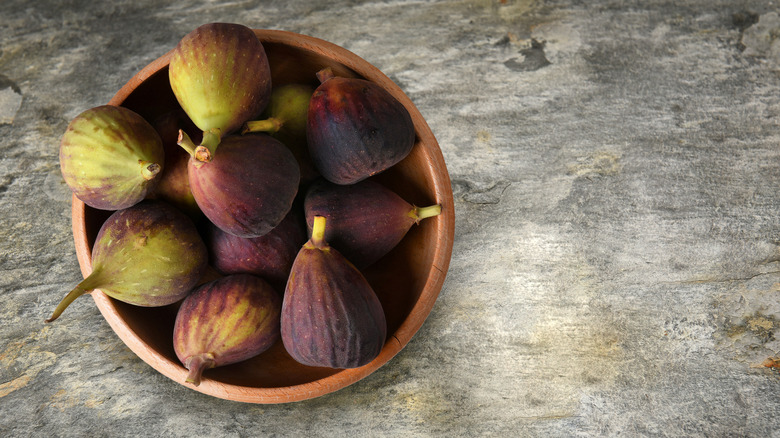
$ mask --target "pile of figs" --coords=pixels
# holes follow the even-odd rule
[[[280,340],[293,360],[314,367],[355,368],[375,360],[386,340],[388,330],[383,306],[362,271],[390,252],[416,222],[441,213],[441,205],[418,208],[370,177],[395,165],[409,154],[415,143],[415,130],[408,110],[383,88],[364,79],[337,77],[329,67],[316,72],[317,87],[295,83],[273,87],[270,64],[262,43],[250,28],[233,23],[209,23],[184,36],[172,52],[167,78],[180,108],[164,117],[149,121],[127,108],[107,105],[90,109],[73,118],[62,138],[59,155],[63,178],[76,197],[87,205],[111,214],[99,230],[92,252],[92,273],[65,296],[47,322],[55,320],[77,297],[96,289],[117,300],[140,307],[179,305],[171,338],[177,357],[189,371],[186,381],[197,386],[206,370],[256,357]]]

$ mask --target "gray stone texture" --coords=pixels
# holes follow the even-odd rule
[[[691,0],[323,1],[105,1],[4,0],[0,6],[0,411],[0,436],[307,436],[756,436],[780,436],[780,373],[772,366],[780,348],[780,5],[772,1]],[[436,305],[418,334],[399,355],[366,379],[333,394],[284,406],[241,404],[205,396],[164,377],[135,356],[111,330],[90,298],[79,299],[54,325],[42,323],[60,299],[81,279],[71,235],[69,191],[58,172],[58,144],[68,122],[81,111],[107,102],[130,77],[198,25],[213,21],[237,22],[256,28],[284,29],[325,39],[355,52],[391,77],[415,103],[439,140],[452,180],[457,226],[450,270]]]

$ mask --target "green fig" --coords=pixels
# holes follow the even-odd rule
[[[203,131],[202,141],[196,152],[200,161],[209,161],[223,137],[239,129],[245,122],[258,116],[268,103],[271,92],[271,77],[270,68],[264,47],[252,30],[246,26],[230,23],[208,23],[197,28],[182,38],[172,53],[169,68],[169,79],[172,90],[178,102],[197,127]]]
[[[314,88],[305,84],[286,84],[273,90],[268,105],[259,120],[246,122],[242,130],[242,134],[258,132],[265,132],[279,140],[290,149],[299,165],[301,176],[301,185],[306,185],[319,175],[313,164],[308,150],[306,134],[308,107]]]
[[[259,277],[246,274],[235,274],[212,281],[197,288],[183,301],[175,320],[173,339],[174,350],[179,360],[189,371],[186,382],[199,386],[203,372],[207,369],[230,364],[249,359],[260,354],[269,348],[280,338],[280,325],[281,300],[279,296],[266,281]]]
[[[86,110],[72,120],[62,138],[59,152],[60,168],[65,181],[77,198],[91,207],[104,210],[117,210],[129,207],[141,201],[157,185],[164,162],[164,151],[160,137],[153,127],[143,118],[133,111],[123,107],[105,105]]]
[[[92,273],[65,296],[47,322],[55,320],[76,298],[97,288],[112,298],[133,305],[151,307],[168,305],[180,300],[192,290],[207,270],[207,249],[191,219],[175,208],[161,201],[145,200],[131,207],[114,212],[100,228],[92,252]]]
[[[441,213],[441,205],[437,204],[423,207],[418,207],[410,204],[394,192],[379,183],[369,179],[349,185],[339,185],[320,178],[311,184],[306,194],[304,205],[307,226],[311,229],[315,216],[324,216],[328,218],[330,225],[326,231],[325,239],[344,256],[361,269],[373,264],[397,246],[412,226],[427,218],[437,216]]]
[[[300,250],[293,264],[283,299],[281,318],[281,337],[287,352],[297,361],[305,365],[338,368],[354,368],[367,364],[378,356],[384,344],[387,332],[386,318],[380,301],[368,282],[359,270],[324,240],[327,218],[320,216],[315,218],[311,238]]]

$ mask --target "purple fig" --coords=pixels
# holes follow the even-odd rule
[[[173,339],[174,350],[179,360],[189,371],[186,381],[198,386],[204,371],[210,368],[227,365],[246,360],[256,356],[267,350],[280,338],[280,325],[281,299],[267,282],[257,276],[239,274],[224,277],[202,285],[192,292],[182,303],[175,320]]]
[[[414,126],[410,115],[404,106],[379,85],[363,79],[334,77],[329,68],[319,72],[318,76],[322,82],[315,91],[309,104],[307,135],[309,151],[315,167],[327,180],[339,184],[352,184],[385,170],[399,162],[409,154],[415,142]]]
[[[197,28],[182,38],[172,53],[169,69],[169,78],[172,90],[182,108],[203,133],[202,141],[198,149],[198,157],[204,161],[209,161],[223,137],[240,128],[245,122],[258,116],[268,103],[271,92],[271,76],[269,63],[263,45],[251,29],[242,25],[230,23],[208,23]]]
[[[304,205],[307,226],[311,229],[315,216],[326,216],[330,222],[325,234],[325,240],[359,268],[364,268],[374,263],[393,249],[403,238],[411,227],[426,218],[441,214],[441,206],[437,204],[421,208],[410,204],[394,192],[374,180],[364,180],[352,185],[339,185],[319,178],[309,188],[306,194]]]
[[[205,238],[206,245],[209,249],[211,263],[216,269],[224,274],[235,274],[244,273],[257,275],[265,279],[279,291],[283,292],[294,260],[298,251],[307,239],[307,234],[302,213],[298,208],[292,208],[288,214],[282,222],[265,235],[253,238],[246,238],[238,237],[223,231],[211,223],[208,227]]]
[[[161,201],[145,200],[131,207],[114,212],[102,225],[96,238],[92,254],[92,273],[80,283],[63,299],[47,322],[54,321],[77,297],[98,288],[112,298],[134,305],[150,307],[168,305],[180,300],[190,292],[207,270],[207,249],[191,219],[175,208]]]
[[[383,347],[387,332],[387,326],[381,303],[366,279],[359,270],[324,240],[326,218],[320,216],[315,219],[311,238],[300,250],[294,262],[283,299],[281,319],[281,335],[285,348],[295,360],[305,365],[338,368],[354,368],[367,364],[377,357]]]
[[[300,176],[299,167],[292,153],[280,142],[265,134],[244,136],[229,136],[222,140],[219,153],[209,162],[200,161],[193,156],[189,159],[188,174],[191,191],[200,209],[212,223],[227,233],[248,238],[261,236],[269,232],[281,222],[290,210],[299,186]],[[182,130],[181,144],[187,149],[187,137]]]
[[[71,121],[61,140],[59,155],[61,171],[65,181],[77,198],[93,208],[108,210],[117,210],[129,207],[139,202],[157,185],[164,161],[164,152],[161,140],[154,128],[138,114],[126,108],[104,105],[84,111]]]

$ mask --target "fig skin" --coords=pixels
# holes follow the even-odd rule
[[[86,110],[72,120],[62,138],[59,153],[60,168],[65,181],[77,198],[91,207],[104,210],[117,210],[129,207],[143,200],[149,192],[153,190],[160,180],[159,176],[164,164],[164,152],[161,139],[155,130],[143,117],[131,110],[122,107],[103,105]]]
[[[244,238],[235,236],[223,231],[212,224],[208,226],[205,237],[205,241],[209,251],[211,264],[220,272],[224,274],[235,274],[244,273],[257,275],[265,279],[279,292],[283,293],[292,265],[298,251],[307,240],[307,234],[302,212],[302,206],[295,204],[288,214],[279,225],[263,236],[252,238]]]
[[[287,352],[297,361],[305,365],[336,368],[355,368],[367,364],[378,356],[384,344],[387,333],[386,319],[380,301],[366,279],[356,267],[322,239],[326,218],[318,217],[315,222],[312,238],[301,248],[294,262],[284,295],[281,316],[281,337]]]
[[[212,223],[227,233],[246,238],[259,237],[269,232],[281,222],[290,210],[298,190],[300,178],[299,166],[289,149],[280,142],[265,134],[243,136],[230,136],[223,139],[218,152],[209,163],[200,161],[192,155],[188,164],[188,176],[192,193],[200,209]]]
[[[181,39],[172,53],[169,68],[169,80],[176,99],[193,122],[204,133],[199,154],[203,161],[210,160],[222,138],[239,129],[245,122],[258,116],[268,103],[272,89],[270,67],[263,45],[251,29],[243,25],[231,23],[208,23],[197,28]]]
[[[148,307],[164,306],[179,301],[191,291],[206,272],[208,259],[207,249],[191,219],[177,209],[162,201],[145,200],[133,206],[114,212],[102,225],[96,238],[92,253],[92,273],[80,283],[63,299],[47,322],[53,321],[78,297],[95,289],[99,289],[112,298],[132,305]]]
[[[313,93],[308,111],[307,139],[310,155],[315,167],[323,177],[336,184],[352,184],[390,168],[408,155],[415,143],[415,132],[411,116],[403,105],[379,85],[363,79],[334,77],[329,68],[317,73],[322,82]]]
[[[249,359],[258,355],[270,348],[280,338],[280,325],[281,299],[276,291],[264,280],[256,276],[245,274],[238,274],[224,277],[202,285],[192,292],[182,303],[177,314],[174,327],[173,342],[175,352],[179,360],[189,371],[186,381],[196,386],[200,384],[202,374],[206,369],[227,365]]]
[[[160,180],[155,189],[146,196],[151,198],[164,200],[188,215],[197,223],[201,221],[203,216],[191,192],[188,176],[188,164],[190,155],[177,144],[179,128],[185,130],[193,138],[199,138],[200,133],[181,108],[177,108],[161,115],[155,119],[153,125],[161,138],[165,153],[165,167],[161,173]]]
[[[329,225],[325,232],[325,240],[359,268],[363,269],[375,263],[394,248],[403,238],[412,226],[427,218],[441,214],[441,206],[437,204],[426,207],[417,207],[407,202],[393,191],[370,179],[361,181],[352,185],[337,185],[321,178],[312,183],[306,193],[304,206],[307,228],[311,230],[315,216],[327,216]]]
[[[301,173],[301,185],[306,185],[319,176],[312,162],[308,149],[306,135],[309,102],[314,91],[314,87],[304,84],[286,84],[273,90],[268,105],[258,121],[247,122],[242,129],[242,135],[257,132],[265,132],[279,140],[290,149],[298,162]]]

